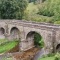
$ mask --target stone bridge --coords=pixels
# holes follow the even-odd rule
[[[19,39],[20,41],[19,45],[19,49],[22,51],[25,51],[33,47],[34,47],[34,38],[33,34],[37,32],[39,34],[43,37],[44,42],[44,46],[46,50],[47,48],[51,53],[54,49],[55,52],[59,47],[60,49],[60,26],[59,25],[55,25],[47,23],[43,23],[29,22],[31,21],[27,22],[29,21],[14,20],[0,20],[0,39],[3,38],[8,38],[9,41],[10,39],[10,41],[14,39]]]

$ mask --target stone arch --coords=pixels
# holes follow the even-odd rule
[[[18,28],[16,27],[12,27],[10,31],[10,35],[12,39],[16,39],[19,40],[20,38],[20,32]]]
[[[2,26],[0,29],[0,39],[4,39],[5,38],[5,34],[4,36],[5,32],[5,30]]]
[[[0,30],[0,34],[4,34],[5,33],[5,29],[1,27]]]
[[[28,46],[37,46],[42,44],[39,43],[43,41],[40,40],[43,40],[42,36],[40,35],[41,34],[35,31],[32,31],[28,32],[28,33],[26,37],[27,43],[28,41]],[[38,39],[38,37],[39,37],[39,38]],[[43,44],[44,44],[44,43],[43,42]],[[43,46],[41,46],[41,47],[42,47]]]
[[[19,48],[20,44],[20,40],[21,42],[20,37],[20,32],[18,28],[16,27],[12,27],[10,31],[10,40],[14,40],[18,41],[18,44],[14,47],[16,48],[14,48],[9,52],[17,52],[21,50],[20,46]]]
[[[59,43],[56,47],[56,51],[59,52],[60,52],[60,45]]]

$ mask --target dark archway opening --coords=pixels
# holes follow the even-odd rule
[[[4,28],[0,28],[0,37],[1,39],[5,39],[4,32],[5,34],[5,32]]]
[[[18,28],[14,27],[13,27],[10,32],[11,34],[12,39],[14,39],[19,40],[20,38],[20,33]]]
[[[18,41],[18,44],[9,52],[19,52],[20,48],[19,49],[20,37],[20,32],[18,28],[14,27],[13,27],[10,32],[12,34],[10,35],[11,37],[12,42],[14,39],[14,41]]]
[[[60,52],[60,44],[58,44],[56,48],[56,51],[59,52]]]
[[[32,31],[28,33],[26,38],[29,43],[30,41],[30,44],[35,46],[36,47],[43,48],[44,46],[44,44],[42,36],[38,33],[34,31]]]
[[[4,34],[5,32],[4,28],[0,28],[0,34]]]

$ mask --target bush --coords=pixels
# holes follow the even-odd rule
[[[60,21],[55,21],[54,24],[60,24]]]
[[[55,53],[51,53],[46,56],[51,57],[55,55]]]
[[[53,60],[60,60],[60,54],[58,52],[55,56],[55,59]]]
[[[29,19],[30,21],[41,22],[52,23],[53,23],[53,18],[51,17],[44,16],[36,14],[31,14],[33,15],[28,15],[28,17],[24,18],[28,21]]]
[[[37,33],[35,33],[34,36],[34,43],[35,45],[40,47],[41,48],[45,47],[44,46],[44,44],[42,36]]]
[[[45,16],[52,17],[50,16],[54,16],[54,14],[53,10],[50,10],[52,9],[48,7],[50,7],[48,3],[49,2],[45,2],[40,6],[38,14]]]
[[[53,18],[54,20],[52,21],[56,22],[54,21],[59,21],[60,19],[60,0],[47,0],[40,6],[38,14],[45,16],[51,17],[54,16]]]

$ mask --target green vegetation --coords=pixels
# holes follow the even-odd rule
[[[31,3],[29,3],[27,9],[26,9],[28,12],[30,14],[35,12],[36,13],[38,9],[37,8],[38,5],[34,5],[33,2]]]
[[[43,22],[52,23],[56,24],[60,24],[60,0],[41,0],[42,1],[44,2],[40,4],[39,5],[40,0],[6,0],[0,0],[0,19],[23,19],[28,21],[32,20],[30,21]],[[36,5],[36,3],[37,3],[37,4]]]
[[[54,60],[54,57],[45,57],[47,58],[42,58],[38,60]]]
[[[24,19],[27,20],[32,20],[32,21],[34,20],[30,18],[32,18],[32,15],[33,17],[35,13],[36,15],[38,8],[37,10],[37,5],[34,5],[33,2],[31,3],[29,3],[27,9],[25,11]]]
[[[40,2],[40,0],[12,0],[12,1],[11,0],[0,0],[0,17],[1,19],[24,19],[24,20],[28,20],[29,21],[31,20],[31,21],[36,21],[36,22],[47,22],[48,23],[60,24],[60,0],[42,0],[42,1],[45,1],[42,3],[40,4],[36,2]],[[34,3],[37,3],[37,4],[34,4]],[[28,1],[30,2],[28,3]],[[27,6],[28,5],[28,6]],[[26,8],[27,7],[27,8]]]
[[[40,6],[38,14],[45,16],[52,17],[53,17],[52,22],[55,23],[57,22],[55,21],[60,21],[60,0],[47,0]]]
[[[8,41],[7,39],[0,39],[0,44],[1,44]]]
[[[38,0],[29,0],[29,3],[34,2],[34,3]]]
[[[25,15],[24,19],[30,21],[43,22],[51,23],[56,24],[60,24],[60,0],[45,0],[43,3],[39,4],[34,4],[33,2],[28,4],[28,6],[25,12]]]
[[[60,53],[55,53],[57,54],[51,54],[38,59],[39,60],[60,60]]]
[[[7,58],[5,57],[4,59],[4,56],[2,60],[13,60],[13,58],[11,57]]]
[[[18,41],[9,41],[11,42],[6,42],[1,44],[0,47],[0,53],[4,53],[7,52],[13,48],[18,44]]]
[[[53,17],[51,17],[40,15],[38,13],[39,9],[41,4],[34,5],[33,3],[29,3],[27,8],[25,12],[25,16],[24,19],[28,21],[32,21],[39,22],[47,22],[52,23]]]
[[[28,0],[30,4],[32,2],[35,4],[39,4],[40,2],[44,2],[46,0]]]
[[[54,24],[58,24],[59,26],[60,22],[60,21],[55,21]]]
[[[55,56],[55,60],[60,60],[60,53],[57,53]]]
[[[3,19],[22,19],[24,15],[24,12],[27,6],[27,0],[0,0],[0,18]]]
[[[41,47],[39,48],[43,48],[44,47],[44,43],[43,39],[41,35],[37,33],[35,33],[34,36],[34,41],[35,45]]]

